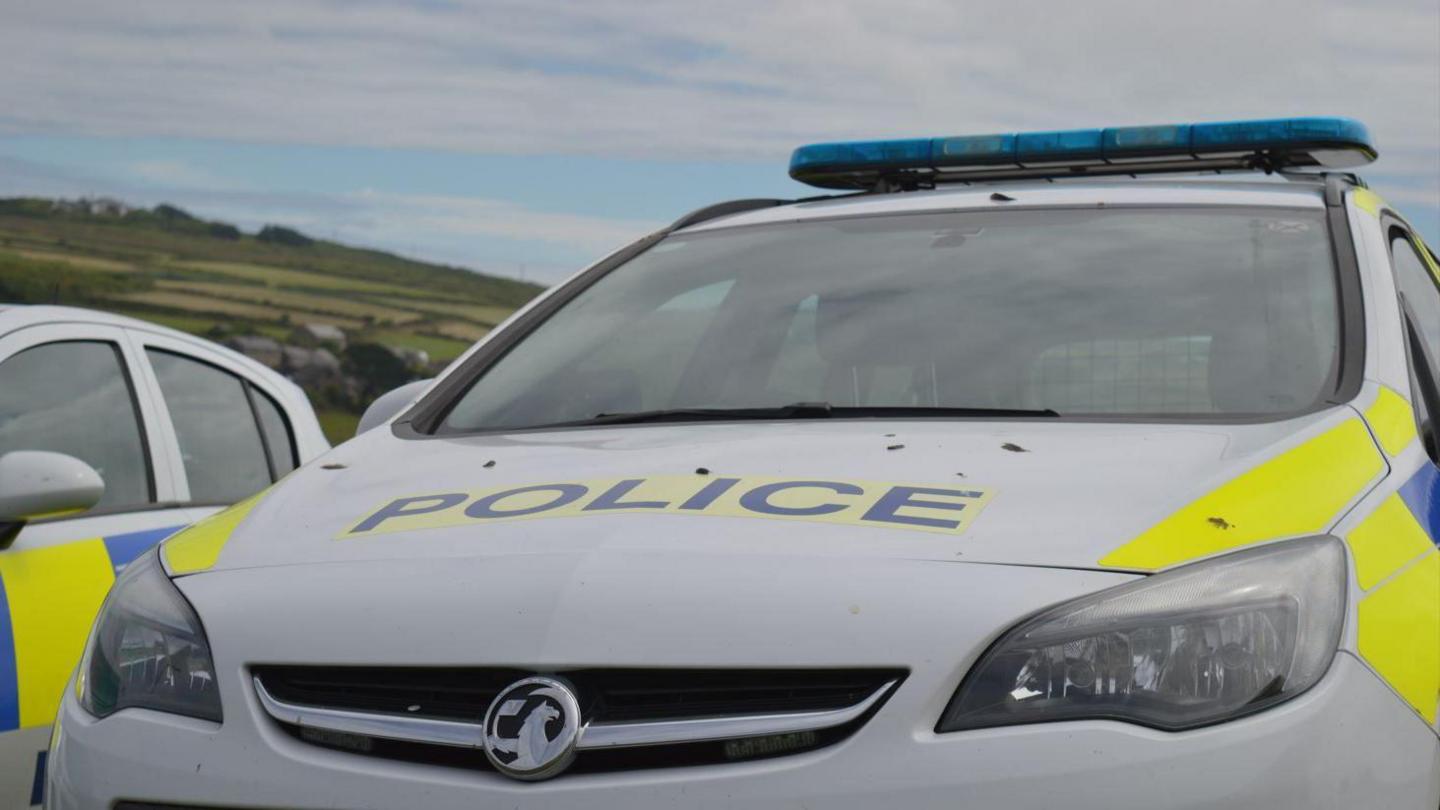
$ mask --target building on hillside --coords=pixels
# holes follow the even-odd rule
[[[223,341],[224,345],[249,357],[271,368],[279,368],[282,361],[282,347],[278,342],[271,338],[263,336],[242,335],[229,337]]]
[[[74,200],[57,199],[51,203],[51,210],[66,213],[111,216],[117,217],[125,215],[133,209],[121,201],[111,198],[104,197],[96,198],[82,198]]]
[[[342,350],[346,344],[346,337],[344,332],[334,325],[318,323],[308,323],[297,326],[291,333],[289,338],[290,342],[296,345],[311,348],[328,345]]]
[[[124,216],[131,212],[131,208],[113,197],[79,197],[79,199],[67,200],[56,200],[50,204],[50,210],[57,210],[61,213],[88,213],[93,216]]]
[[[119,217],[124,216],[132,210],[128,205],[116,199],[104,197],[88,200],[91,215]]]

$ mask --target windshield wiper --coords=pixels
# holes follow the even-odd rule
[[[909,417],[960,418],[1024,418],[1031,417],[1056,418],[1062,415],[1051,409],[1021,409],[965,407],[887,406],[835,406],[828,403],[798,403],[775,407],[729,408],[681,408],[598,414],[592,418],[555,424],[547,427],[710,421],[770,421],[831,418],[903,418]]]
[[[903,418],[907,417],[964,418],[1027,418],[1031,417],[1058,418],[1063,414],[1049,408],[1035,409],[971,407],[929,406],[847,406],[832,408],[832,415],[839,417],[882,417]]]
[[[590,419],[583,420],[578,424],[631,424],[660,422],[776,420],[824,418],[832,416],[834,409],[828,403],[796,403],[790,405],[774,407],[726,408],[683,408],[599,414]]]

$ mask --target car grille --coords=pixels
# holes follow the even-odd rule
[[[588,772],[737,761],[796,753],[835,743],[854,732],[871,716],[906,673],[896,669],[583,669],[557,673],[573,686],[586,723],[615,724],[735,717],[759,718],[788,716],[801,712],[838,712],[870,702],[863,713],[837,725],[792,732],[698,742],[679,742],[604,750],[582,750],[570,772]],[[420,717],[478,725],[499,692],[533,672],[521,669],[384,667],[262,666],[251,670],[258,684],[272,699],[291,705],[385,716]],[[365,755],[485,770],[491,767],[480,751],[446,745],[333,732],[276,718],[283,729],[308,743]]]

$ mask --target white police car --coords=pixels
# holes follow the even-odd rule
[[[0,807],[39,805],[50,725],[99,608],[118,571],[172,533],[258,491],[329,448],[304,391],[279,374],[246,357],[205,340],[150,323],[86,308],[0,305]]]
[[[514,316],[395,417],[129,567],[112,591],[56,725],[47,803],[60,807],[1106,807],[1435,807],[1440,797],[1440,520],[1435,413],[1440,412],[1440,268],[1402,218],[1344,169],[1375,157],[1363,127],[1346,119],[1300,119],[803,147],[791,163],[795,178],[861,193],[799,201],[740,201],[705,209],[601,261]],[[1284,176],[1261,181],[1124,179],[1127,174],[1264,169]]]

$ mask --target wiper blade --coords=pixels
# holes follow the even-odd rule
[[[834,407],[831,414],[836,417],[883,417],[902,418],[906,417],[965,418],[1028,418],[1032,417],[1057,418],[1063,415],[1050,408],[1034,409],[975,407],[931,406],[856,406],[852,407]]]
[[[592,418],[571,424],[599,425],[614,424],[632,424],[660,422],[775,420],[825,418],[831,416],[834,410],[828,403],[797,403],[789,405],[776,407],[731,408],[684,408],[599,414]]]
[[[1060,413],[1051,409],[1024,409],[965,407],[889,406],[835,406],[828,403],[795,403],[787,406],[742,408],[683,408],[599,414],[589,419],[555,424],[550,427],[707,421],[771,421],[828,418],[1028,418],[1032,417],[1049,418],[1061,417]]]

